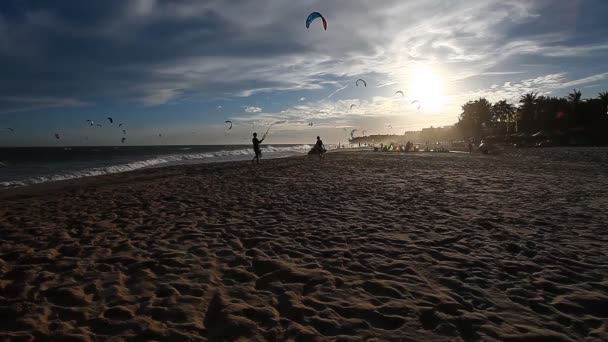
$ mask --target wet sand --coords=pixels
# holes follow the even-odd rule
[[[256,168],[245,162],[169,167],[10,190],[0,193],[0,337],[21,340],[152,340],[171,341],[224,340],[457,341],[492,340],[515,341],[608,341],[608,149],[550,149],[525,151],[494,156],[436,153],[395,154],[367,152],[330,153],[324,162],[313,156],[264,161]]]

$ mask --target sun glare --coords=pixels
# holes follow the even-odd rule
[[[410,101],[419,101],[412,104],[417,111],[418,105],[420,105],[420,111],[438,111],[443,107],[445,100],[443,92],[443,84],[442,79],[437,72],[428,66],[420,65],[415,68],[410,75],[408,90]]]

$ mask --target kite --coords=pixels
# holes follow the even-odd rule
[[[113,118],[111,117],[107,117],[108,121],[112,124],[113,122]]]
[[[366,81],[362,79],[358,79],[356,82],[356,85],[358,88],[359,82],[362,82],[365,87],[367,87]]]
[[[86,122],[88,122],[90,126],[94,126],[94,124],[95,124],[93,120],[86,120]]]
[[[119,123],[118,127],[122,127],[124,125],[121,123]]]
[[[395,94],[399,94],[400,93],[403,97],[404,95],[403,91],[399,90],[395,92]]]
[[[125,134],[126,136],[127,132],[126,130],[122,130],[124,136]]]
[[[356,106],[355,104],[351,104],[350,108],[352,111],[353,107],[357,107]]]
[[[418,110],[419,110],[421,106],[420,101],[416,100],[415,100],[411,102],[411,104],[418,103],[417,111]]]
[[[362,133],[362,135],[366,136],[365,135],[367,131],[368,130],[363,130]]]
[[[226,122],[225,120],[225,123],[229,123],[230,125],[230,127],[226,130],[231,130],[233,126],[232,121],[227,120]]]
[[[351,130],[350,134],[351,138],[354,138],[354,133],[358,131],[358,129],[355,129]]]
[[[327,30],[327,22],[323,15],[321,13],[317,12],[313,12],[307,17],[306,21],[306,25],[307,29],[309,29],[311,24],[315,19],[320,18],[322,19],[324,30]]]
[[[60,139],[60,135],[57,133],[55,133],[54,136],[56,139]]]

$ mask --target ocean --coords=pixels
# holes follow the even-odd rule
[[[34,147],[0,148],[0,189],[24,186],[40,183],[130,171],[145,168],[182,164],[245,160],[253,159],[253,151],[250,145],[213,145],[169,146],[158,146],[80,147]],[[263,159],[280,158],[306,154],[312,146],[311,145],[268,145],[262,148]]]

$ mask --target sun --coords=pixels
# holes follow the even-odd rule
[[[411,105],[416,107],[416,111],[419,103],[420,105],[420,111],[438,111],[442,109],[445,101],[445,97],[443,93],[443,84],[442,79],[437,72],[427,65],[419,65],[414,68],[409,77],[408,94],[411,101],[420,101]]]

